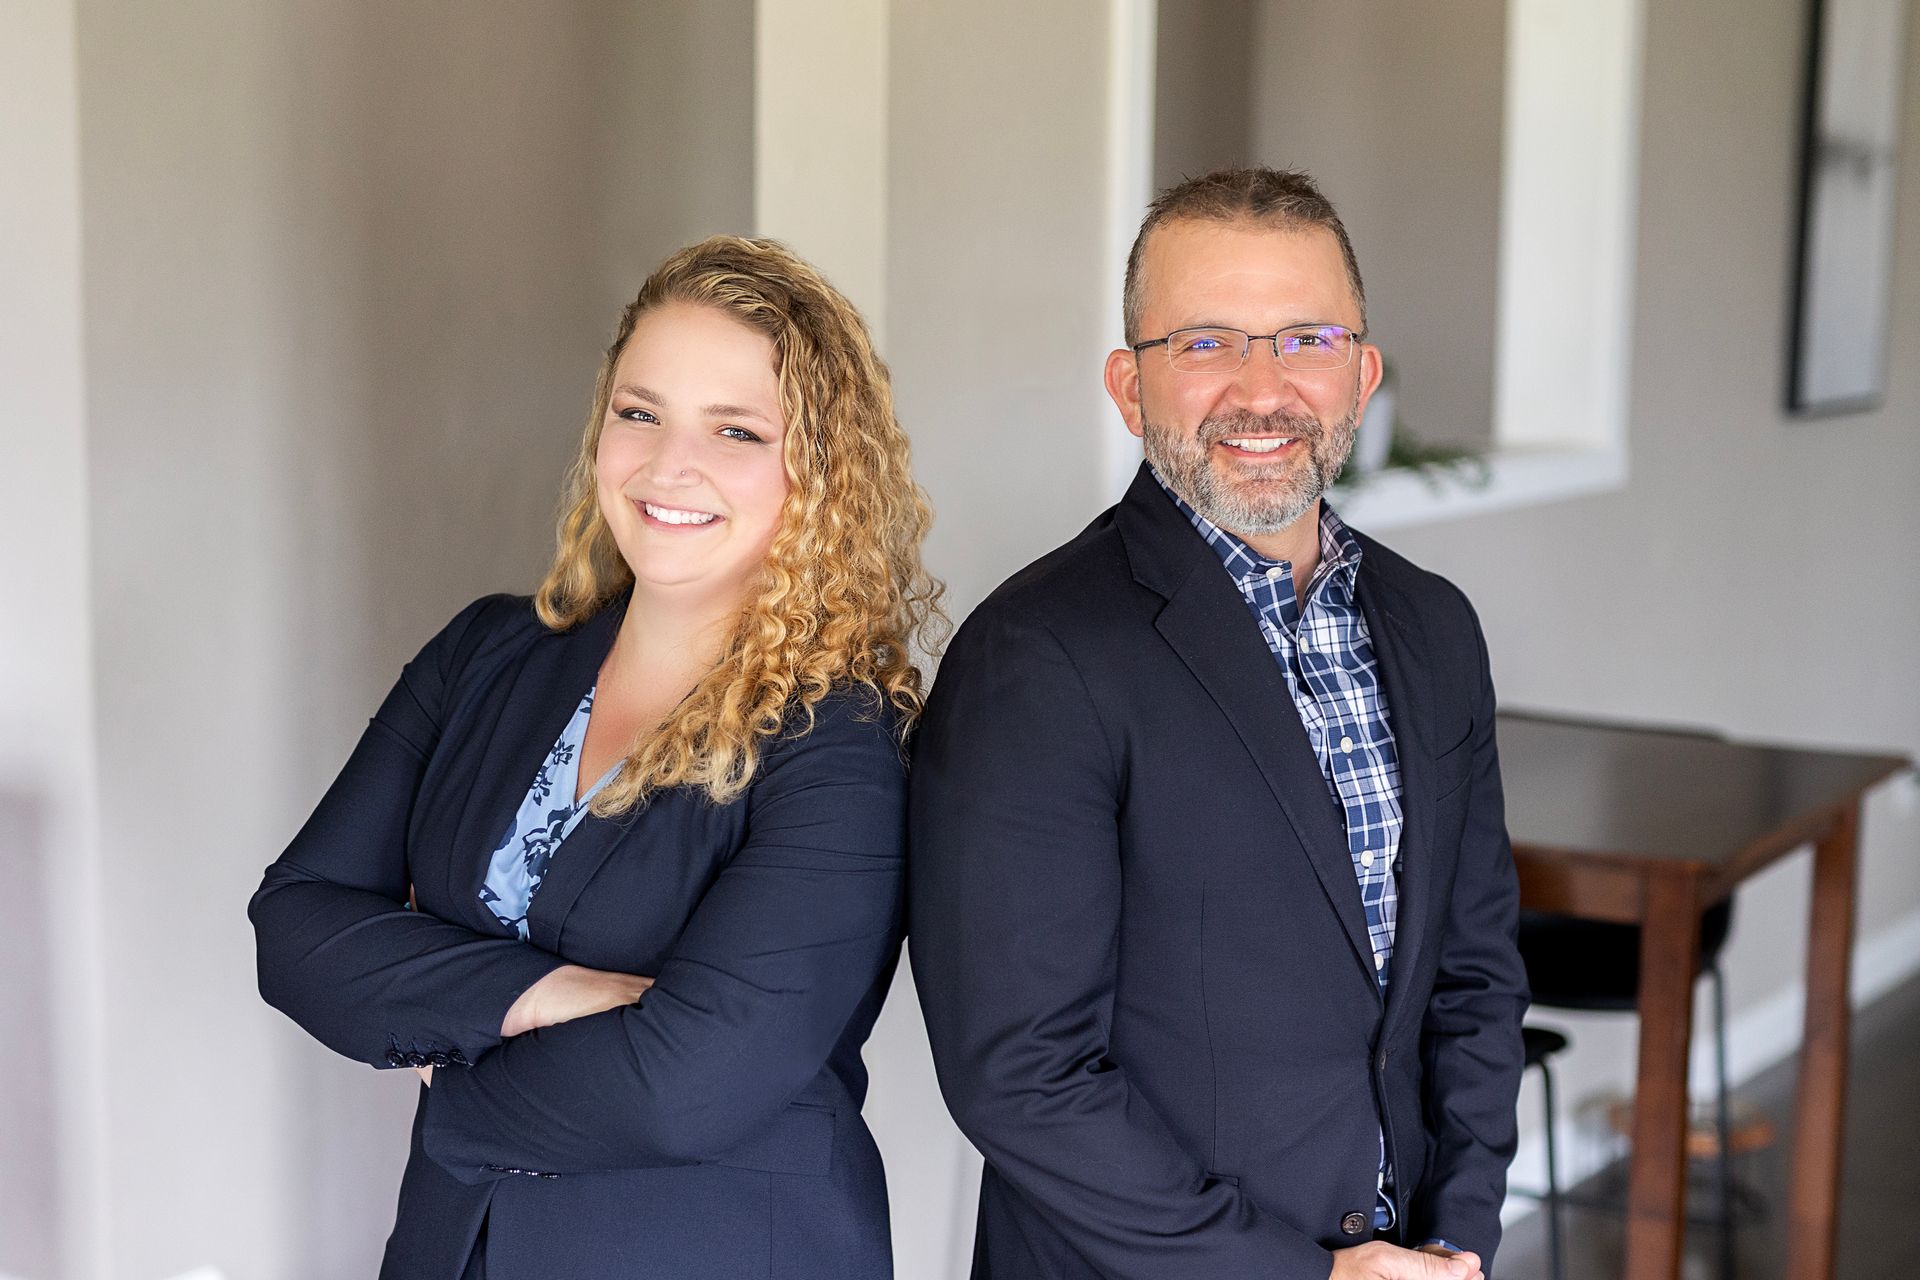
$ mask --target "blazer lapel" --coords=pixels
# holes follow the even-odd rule
[[[1168,598],[1154,625],[1223,712],[1258,767],[1298,839],[1372,987],[1374,972],[1364,913],[1340,815],[1293,704],[1285,679],[1230,577],[1143,467],[1117,514],[1138,581]]]
[[[544,635],[536,639],[493,709],[491,723],[475,723],[474,732],[486,735],[486,743],[458,823],[453,850],[448,862],[448,888],[454,900],[470,904],[497,927],[478,899],[492,853],[505,832],[536,773],[596,677],[618,631],[626,606],[624,598],[608,605],[571,632]],[[562,849],[571,854],[576,840],[595,819],[588,818],[568,839]]]
[[[530,906],[527,918],[531,941],[545,949],[559,951],[565,919],[599,868],[643,818],[645,810],[606,820],[591,814],[584,817],[554,854],[547,874]]]
[[[1433,860],[1431,847],[1434,803],[1432,763],[1432,676],[1404,599],[1376,570],[1377,558],[1363,551],[1356,596],[1367,625],[1395,740],[1400,772],[1403,825],[1399,844],[1397,881],[1398,907],[1388,996],[1388,1017],[1396,1016],[1402,1002],[1395,997],[1411,987],[1398,977],[1410,973],[1426,940],[1430,915]]]

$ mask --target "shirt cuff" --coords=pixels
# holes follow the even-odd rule
[[[1431,1237],[1422,1242],[1422,1247],[1436,1245],[1455,1253],[1467,1252],[1459,1246],[1444,1238],[1436,1237]]]

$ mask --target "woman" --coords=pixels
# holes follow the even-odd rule
[[[329,792],[252,899],[262,995],[332,1049],[379,1067],[413,1066],[425,1079],[383,1277],[463,1277],[884,1277],[891,1273],[884,1181],[878,1153],[859,1115],[867,1081],[859,1053],[885,994],[899,945],[904,803],[903,736],[922,705],[911,649],[937,617],[937,592],[917,557],[928,518],[879,362],[857,312],[810,267],[773,242],[716,237],[670,257],[621,317],[565,498],[556,560],[534,599],[491,596],[465,608],[407,667]]]

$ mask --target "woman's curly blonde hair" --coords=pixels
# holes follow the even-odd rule
[[[672,301],[711,306],[772,339],[785,431],[783,458],[789,489],[762,573],[715,666],[658,729],[635,742],[618,776],[595,796],[591,810],[602,817],[628,812],[665,787],[700,787],[718,804],[736,798],[752,779],[764,746],[786,726],[811,726],[815,705],[835,687],[864,686],[896,711],[903,735],[917,717],[925,699],[914,649],[930,653],[942,637],[941,586],[922,569],[919,549],[932,517],[923,492],[910,476],[908,440],[894,413],[888,373],[858,312],[819,272],[784,246],[771,240],[716,236],[675,252],[647,281],[622,315],[598,376],[593,410],[565,487],[554,562],[535,596],[535,611],[549,629],[570,630],[620,596],[634,580],[598,507],[595,463],[618,360],[641,315]]]

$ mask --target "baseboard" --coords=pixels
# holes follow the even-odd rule
[[[1729,1081],[1737,1087],[1798,1051],[1805,1007],[1805,984],[1798,980],[1728,1020]],[[1920,911],[1915,911],[1856,944],[1851,962],[1850,997],[1855,1009],[1872,1002],[1920,971]],[[1624,1145],[1586,1141],[1562,1141],[1558,1164],[1561,1186],[1572,1186],[1596,1174],[1624,1153]],[[1536,1132],[1521,1143],[1509,1177],[1512,1185],[1536,1188],[1546,1185],[1545,1135]],[[1711,1027],[1698,1028],[1690,1054],[1690,1088],[1696,1097],[1710,1096],[1713,1088]],[[1502,1223],[1510,1224],[1538,1209],[1536,1200],[1510,1195],[1502,1209]],[[1573,1136],[1579,1119],[1575,1113],[1562,1107],[1555,1118],[1561,1133]]]

